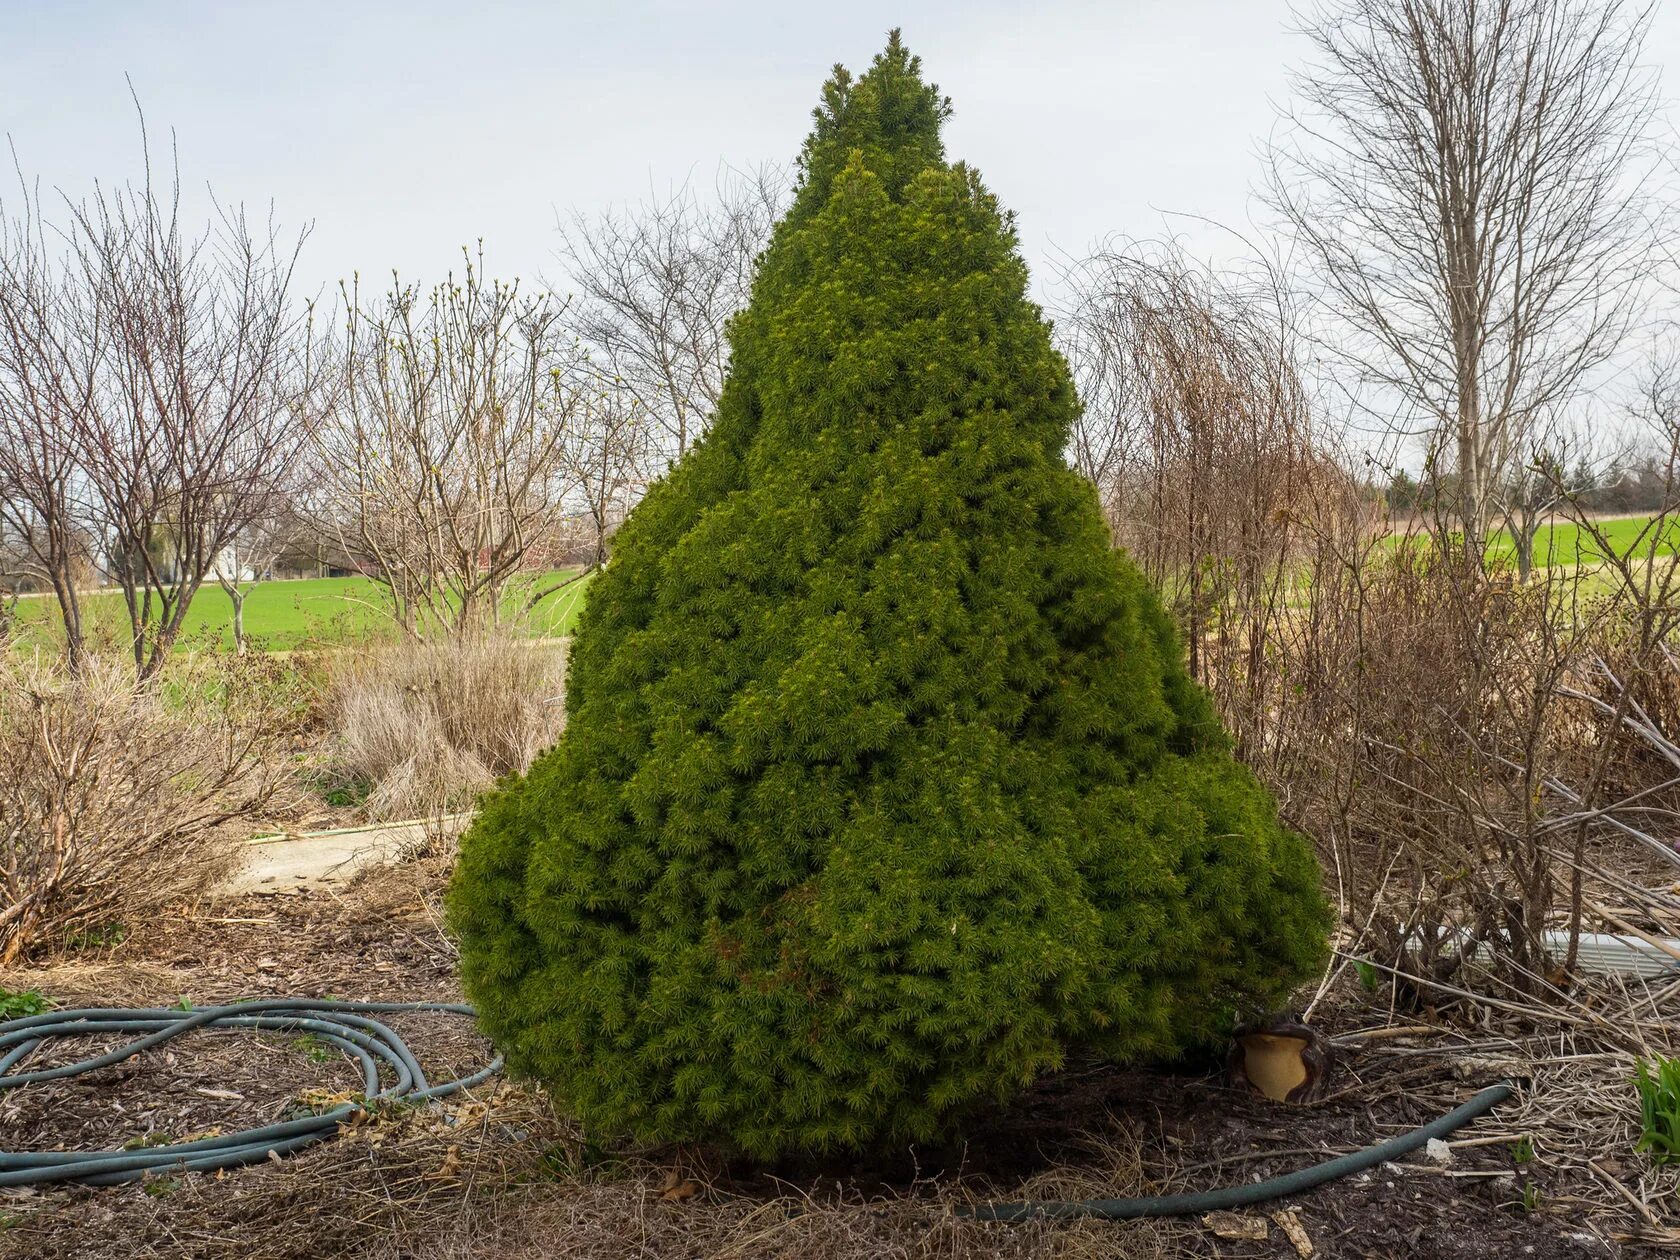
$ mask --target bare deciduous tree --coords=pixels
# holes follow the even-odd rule
[[[213,227],[191,236],[180,221],[178,176],[162,196],[148,177],[144,184],[114,193],[100,192],[76,208],[71,236],[81,283],[94,293],[108,334],[93,405],[77,416],[74,438],[107,571],[124,593],[135,665],[142,680],[158,672],[178,637],[188,608],[219,558],[269,501],[277,482],[296,466],[306,440],[300,405],[305,392],[296,340],[304,321],[291,296],[291,275],[303,237],[284,244],[273,227],[255,231],[240,207],[222,209]]]
[[[653,476],[658,444],[647,414],[624,390],[585,390],[578,406],[573,409],[560,452],[567,483],[568,551],[581,555],[582,567],[564,578],[533,591],[527,603],[528,608],[588,577],[606,564],[610,535],[623,522]]]
[[[211,572],[231,602],[230,628],[236,653],[243,654],[247,647],[243,607],[252,589],[269,576],[280,555],[293,538],[296,521],[293,503],[284,489],[276,489],[235,533],[221,553],[212,561]]]
[[[1479,565],[1499,491],[1532,422],[1562,409],[1589,374],[1609,358],[1638,314],[1656,240],[1647,183],[1655,83],[1639,58],[1651,10],[1620,0],[1347,0],[1316,11],[1305,24],[1317,58],[1293,84],[1301,101],[1284,139],[1272,148],[1269,193],[1309,264],[1331,325],[1327,335],[1384,415],[1401,412],[1419,423],[1450,484],[1467,554]]]
[[[729,171],[719,180],[715,202],[703,202],[686,186],[663,201],[651,200],[623,212],[609,211],[592,220],[578,212],[561,222],[561,258],[580,296],[575,319],[578,336],[591,347],[604,385],[618,385],[662,429],[670,456],[679,458],[704,431],[721,391],[728,358],[726,322],[748,299],[754,266],[787,199],[788,179],[779,168],[765,167],[745,176]]]
[[[76,586],[80,561],[89,554],[123,590],[135,669],[142,682],[158,672],[178,637],[188,607],[216,560],[296,460],[304,438],[295,409],[300,387],[295,341],[301,313],[290,300],[291,273],[304,235],[283,243],[273,226],[256,230],[239,207],[218,207],[216,220],[195,234],[182,223],[178,170],[161,190],[153,181],[141,118],[146,177],[140,185],[98,190],[84,202],[64,198],[62,219],[50,223],[26,188],[0,254],[0,508],[34,555],[59,600],[72,664],[81,663],[84,634]]]
[[[1496,516],[1509,540],[1519,581],[1527,582],[1534,574],[1537,562],[1536,547],[1542,527],[1586,510],[1580,496],[1591,487],[1613,485],[1613,471],[1627,463],[1629,452],[1616,445],[1600,426],[1587,422],[1566,423],[1560,416],[1546,416],[1529,424],[1522,447],[1514,453],[1502,484],[1496,490]]]
[[[38,197],[20,177],[19,211],[0,223],[0,518],[20,552],[56,597],[65,636],[67,656],[74,671],[82,668],[85,650],[79,583],[85,579],[90,557],[74,437],[94,403],[105,336],[101,305],[58,256]]]
[[[382,298],[366,302],[353,284],[345,292],[345,321],[334,390],[315,433],[321,490],[315,510],[340,547],[384,586],[397,624],[413,636],[432,626],[458,631],[499,617],[501,597],[510,580],[527,569],[554,535],[566,501],[567,439],[577,405],[575,378],[581,357],[565,328],[565,304],[550,293],[527,294],[485,276],[481,255],[426,295],[399,282]]]

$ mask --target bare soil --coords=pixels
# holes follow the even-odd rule
[[[1285,1212],[1316,1255],[1334,1257],[1555,1258],[1635,1254],[1611,1229],[1586,1225],[1542,1159],[1530,1158],[1499,1111],[1459,1134],[1447,1167],[1418,1156],[1213,1225],[1264,1234],[1252,1241],[1222,1237],[1205,1221],[981,1224],[954,1217],[954,1206],[989,1199],[1110,1197],[1211,1187],[1269,1176],[1369,1144],[1432,1118],[1495,1079],[1494,1068],[1456,1062],[1445,1039],[1422,1037],[1413,1056],[1395,1058],[1393,1038],[1353,1041],[1326,1100],[1296,1108],[1230,1090],[1213,1064],[1157,1073],[1089,1063],[1047,1080],[977,1125],[963,1145],[766,1169],[729,1161],[705,1150],[629,1148],[590,1142],[529,1087],[504,1080],[438,1106],[385,1113],[287,1159],[223,1174],[169,1176],[120,1187],[0,1191],[0,1254],[9,1257],[447,1257],[1300,1256],[1276,1213]],[[377,1000],[459,999],[454,953],[439,924],[442,864],[433,860],[367,873],[349,888],[239,897],[137,930],[122,945],[0,975],[7,990],[39,989],[61,1005],[203,1004],[258,995],[305,995]],[[0,1094],[0,1147],[66,1150],[172,1140],[269,1122],[312,1092],[354,1093],[360,1080],[348,1060],[305,1038],[209,1031],[94,1076]],[[443,1014],[392,1019],[434,1078],[471,1071],[492,1052],[467,1021]],[[1367,1028],[1373,1021],[1356,991],[1319,1018],[1333,1032]]]

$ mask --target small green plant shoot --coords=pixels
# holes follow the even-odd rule
[[[1680,1059],[1658,1058],[1651,1063],[1643,1061],[1637,1063],[1635,1081],[1641,1104],[1641,1135],[1635,1150],[1649,1155],[1655,1163],[1664,1164],[1680,1158]]]

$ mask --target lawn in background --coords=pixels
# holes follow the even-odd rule
[[[1659,535],[1651,515],[1600,520],[1597,525],[1607,547],[1619,557],[1648,558],[1680,552],[1680,518],[1671,518]],[[1536,533],[1533,554],[1536,568],[1556,568],[1597,567],[1610,558],[1597,538],[1574,522],[1558,522],[1542,526]],[[1498,568],[1515,568],[1515,548],[1509,531],[1499,530],[1490,536],[1486,547],[1490,566]],[[1426,535],[1394,533],[1387,539],[1390,546],[1398,546],[1406,538],[1422,538]]]
[[[363,576],[269,581],[251,587],[245,602],[245,629],[252,646],[272,652],[331,647],[389,639],[396,633],[377,583]],[[503,616],[536,637],[569,635],[580,611],[589,581],[587,577],[548,597],[527,615],[523,608],[532,590],[566,576],[563,572],[520,583],[503,596]],[[177,650],[232,649],[231,599],[213,580],[200,588],[187,612]],[[107,635],[119,642],[126,633],[127,619],[121,592],[113,588],[84,594],[82,605],[90,636]],[[44,644],[57,640],[60,624],[57,603],[49,596],[30,596],[19,600],[18,613],[26,631],[18,639]]]
[[[1601,520],[1596,524],[1604,543],[1572,521],[1542,526],[1536,533],[1533,553],[1535,566],[1546,568],[1601,564],[1610,558],[1603,543],[1619,558],[1634,554],[1641,557],[1675,554],[1680,548],[1680,520],[1670,519],[1660,534],[1650,516]],[[1515,565],[1515,551],[1510,535],[1502,530],[1489,541],[1489,558],[1499,563]]]

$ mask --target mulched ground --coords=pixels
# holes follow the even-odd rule
[[[1527,1159],[1497,1112],[1462,1133],[1446,1168],[1422,1156],[1242,1214],[1264,1240],[1225,1239],[1202,1221],[983,1225],[953,1218],[952,1205],[984,1198],[1078,1198],[1199,1189],[1272,1175],[1371,1143],[1432,1118],[1496,1078],[1490,1068],[1427,1052],[1427,1038],[1405,1072],[1355,1046],[1324,1103],[1289,1108],[1225,1088],[1220,1072],[1172,1075],[1091,1065],[1046,1081],[978,1125],[961,1148],[768,1169],[731,1164],[702,1151],[603,1149],[587,1142],[532,1091],[504,1081],[446,1105],[382,1116],[289,1159],[216,1176],[183,1175],[122,1187],[0,1191],[0,1255],[22,1257],[239,1257],[770,1256],[1296,1256],[1301,1253],[1272,1213],[1288,1211],[1318,1255],[1337,1257],[1579,1257],[1633,1254],[1578,1221],[1541,1160]],[[39,990],[65,1005],[170,1005],[279,994],[381,1000],[458,999],[453,952],[439,928],[440,865],[419,862],[372,875],[344,892],[247,897],[139,928],[117,948],[0,975],[0,987]],[[63,1150],[175,1139],[274,1121],[311,1091],[355,1091],[360,1079],[348,1061],[317,1043],[287,1035],[206,1032],[92,1077],[0,1094],[0,1147]],[[468,1072],[491,1052],[467,1022],[444,1014],[391,1019],[435,1078]],[[1319,1018],[1333,1033],[1369,1026],[1355,994]]]

